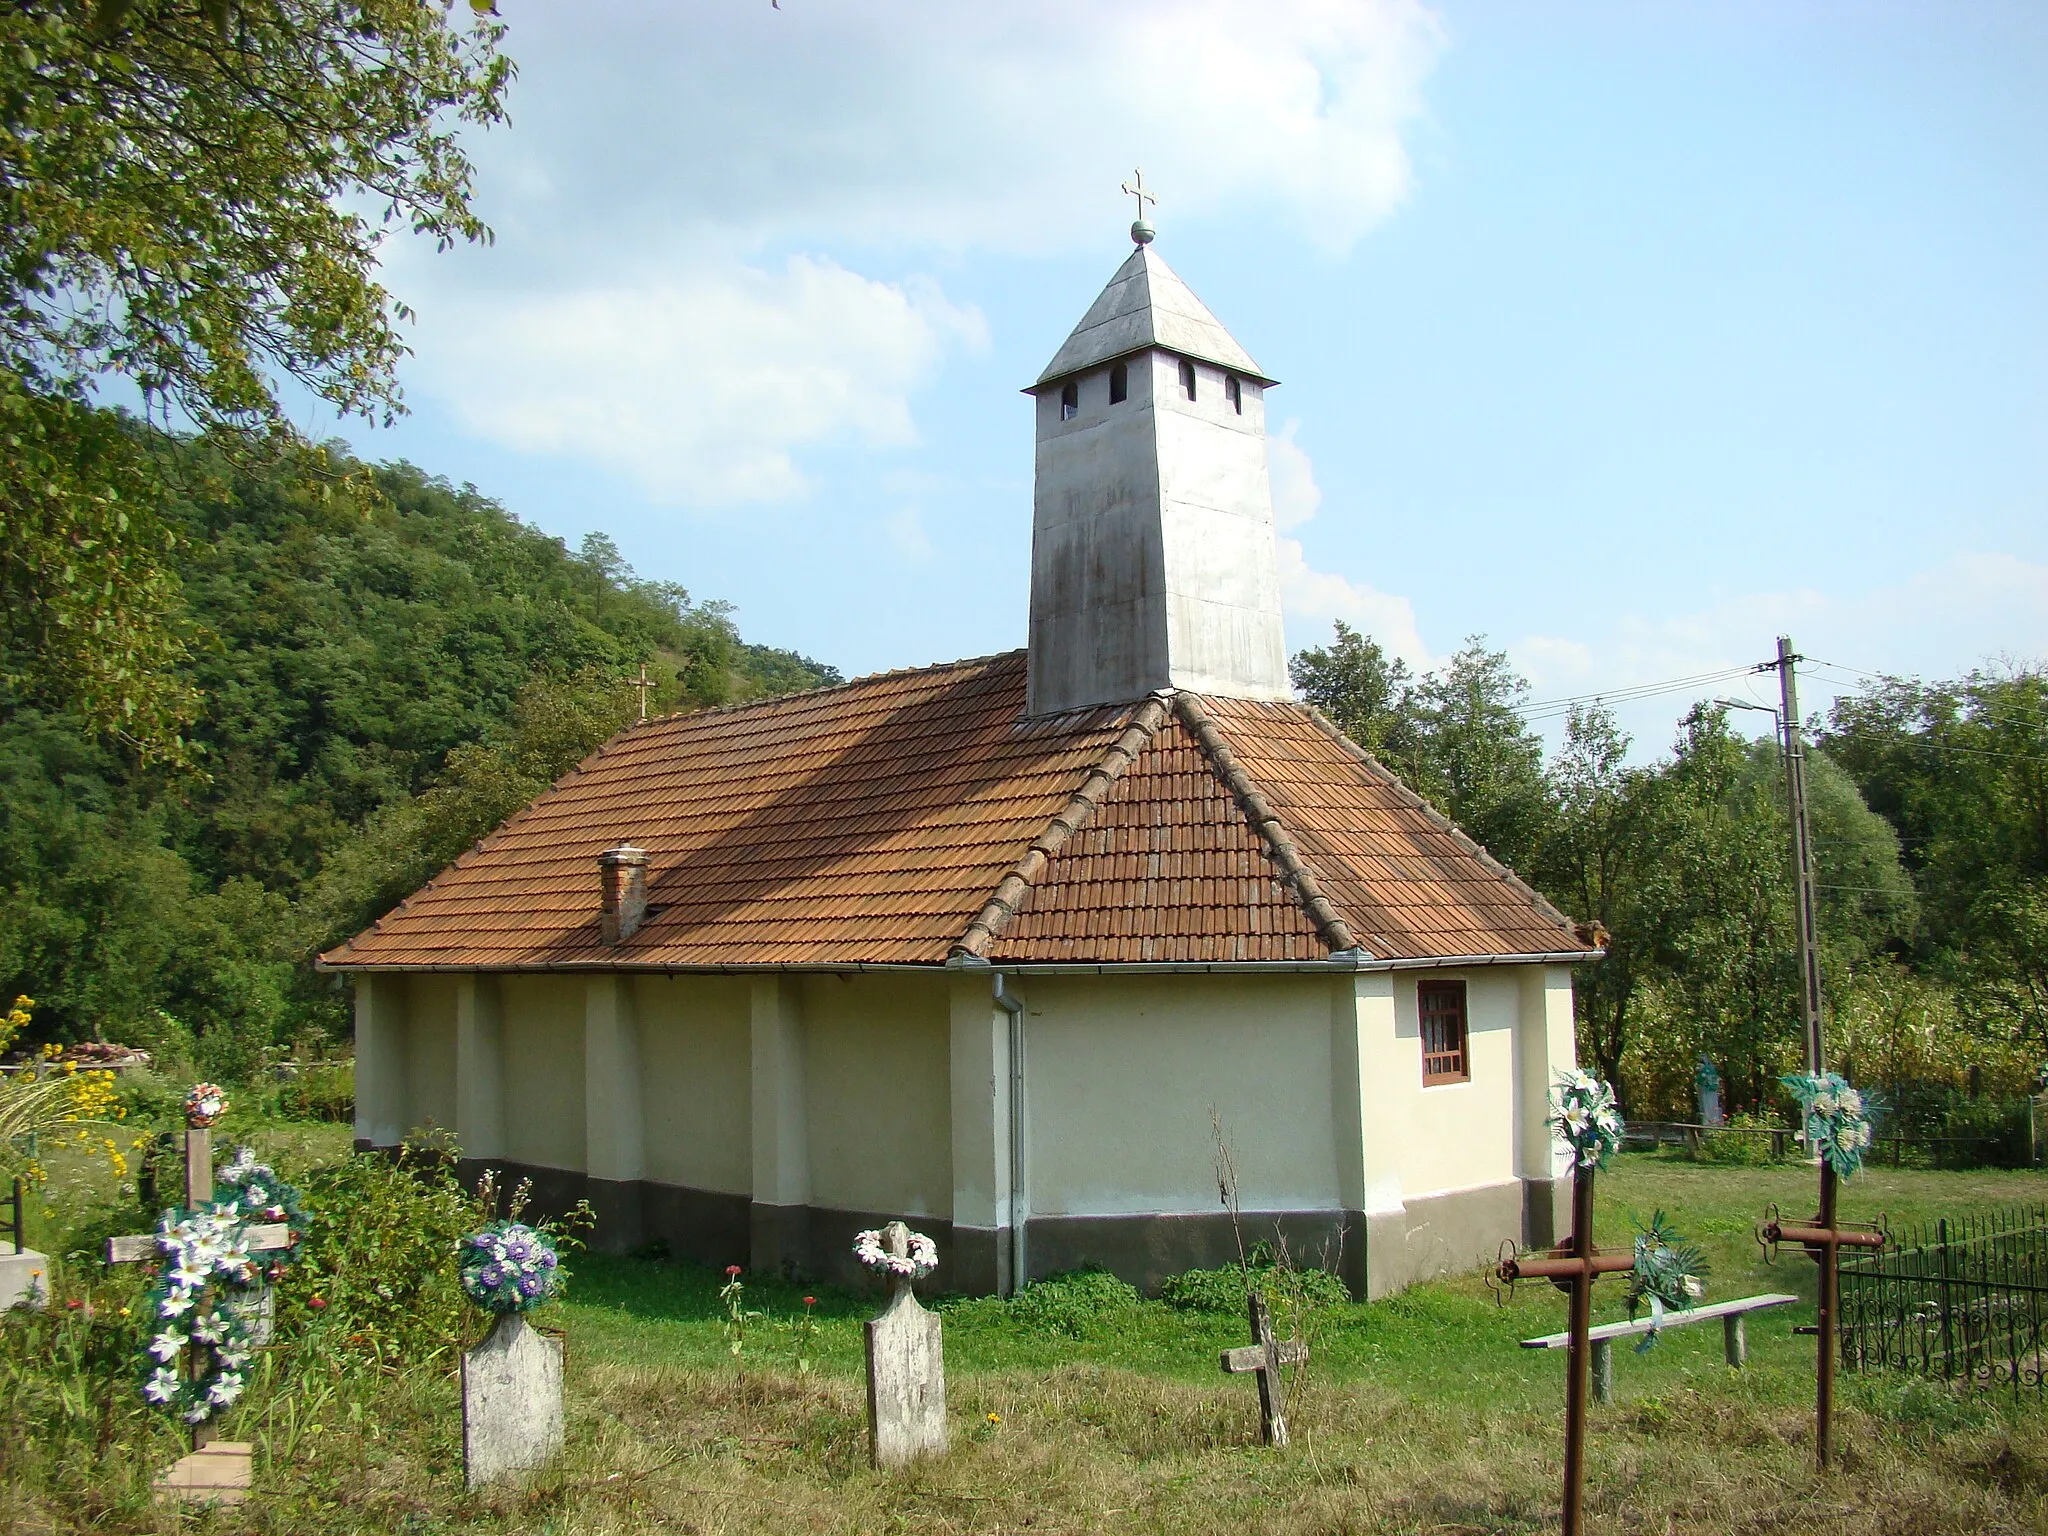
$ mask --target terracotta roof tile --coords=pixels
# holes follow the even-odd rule
[[[632,725],[375,926],[322,958],[337,968],[684,967],[943,963],[956,949],[1004,962],[1282,961],[1321,958],[1344,941],[1388,959],[1581,950],[1563,919],[1301,705],[1179,698],[1023,720],[1024,656],[1020,653],[895,674],[755,704]],[[621,946],[605,947],[598,933],[597,853],[627,840],[649,851],[649,920]]]

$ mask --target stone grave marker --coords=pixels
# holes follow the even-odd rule
[[[1221,1352],[1221,1369],[1226,1373],[1256,1373],[1259,1385],[1263,1441],[1267,1446],[1284,1447],[1290,1442],[1286,1414],[1286,1387],[1281,1367],[1306,1363],[1309,1357],[1308,1343],[1298,1339],[1276,1340],[1268,1307],[1263,1294],[1254,1288],[1248,1292],[1248,1311],[1253,1344]]]
[[[936,1265],[936,1249],[929,1239],[913,1233],[900,1221],[893,1221],[878,1233],[862,1233],[855,1250],[866,1264],[894,1277],[894,1293],[882,1313],[865,1324],[871,1459],[876,1469],[893,1470],[947,1450],[947,1434],[941,1319],[916,1302],[913,1282]]]
[[[468,1298],[495,1316],[491,1332],[462,1358],[463,1439],[466,1484],[472,1491],[499,1479],[537,1470],[560,1452],[564,1441],[563,1342],[532,1327],[524,1313],[554,1297],[562,1275],[551,1235],[514,1219],[494,1221],[462,1240],[461,1283]]]
[[[560,1452],[563,1442],[563,1344],[532,1327],[520,1312],[501,1313],[486,1339],[463,1355],[462,1370],[464,1463],[467,1486],[473,1490],[498,1479],[539,1468]]]

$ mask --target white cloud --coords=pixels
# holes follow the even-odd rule
[[[1314,517],[1321,504],[1322,492],[1316,481],[1312,461],[1296,440],[1300,421],[1290,418],[1278,434],[1269,434],[1267,440],[1270,477],[1276,528],[1284,531],[1297,527]]]
[[[797,256],[775,272],[729,261],[632,282],[475,299],[435,326],[424,374],[472,433],[516,449],[576,455],[624,470],[657,502],[732,504],[790,498],[808,489],[791,449],[844,437],[889,447],[916,441],[909,395],[928,380],[949,346],[987,344],[979,312],[954,305],[929,281],[884,284],[829,262]]]
[[[502,228],[581,250],[656,230],[710,232],[741,241],[843,237],[896,247],[1038,251],[1100,241],[1114,226],[1114,183],[1140,162],[1162,193],[1162,226],[1253,202],[1276,211],[1308,239],[1341,252],[1406,196],[1412,172],[1401,134],[1422,112],[1421,88],[1446,42],[1440,20],[1414,0],[1126,0],[1113,7],[1077,0],[968,6],[912,0],[883,9],[863,0],[798,0],[787,7],[643,4],[525,9],[514,17],[511,45],[522,66],[511,131],[495,131],[475,146]],[[595,221],[559,218],[577,210],[599,214]]]
[[[1421,637],[1412,601],[1337,573],[1313,568],[1299,539],[1278,537],[1276,551],[1284,615],[1301,626],[1312,625],[1323,632],[1305,643],[1324,643],[1330,623],[1340,619],[1367,634],[1419,673],[1435,663]],[[1297,529],[1314,518],[1323,500],[1311,458],[1298,441],[1299,421],[1290,420],[1267,440],[1276,529]]]
[[[628,473],[664,502],[727,504],[799,497],[809,488],[800,450],[835,438],[893,446],[915,438],[914,398],[935,381],[952,349],[984,339],[980,317],[906,271],[975,251],[1015,254],[1114,245],[1121,218],[1113,187],[1137,162],[1166,199],[1158,220],[1263,217],[1340,252],[1406,197],[1411,171],[1402,139],[1444,38],[1434,14],[1412,0],[1130,0],[1111,8],[1073,0],[967,7],[915,0],[885,10],[857,0],[793,0],[787,7],[640,4],[508,7],[521,75],[511,95],[512,125],[470,138],[495,247],[435,258],[406,240],[386,252],[391,283],[423,316],[409,379],[480,436],[526,451],[570,456]],[[764,251],[834,251],[779,267]]]

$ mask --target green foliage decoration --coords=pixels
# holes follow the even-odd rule
[[[1635,1347],[1635,1354],[1645,1353],[1656,1344],[1665,1310],[1687,1311],[1704,1299],[1709,1266],[1703,1250],[1671,1229],[1663,1210],[1656,1210],[1647,1224],[1640,1224],[1634,1244],[1634,1266],[1629,1273],[1625,1299],[1631,1321],[1647,1305],[1653,1326]]]

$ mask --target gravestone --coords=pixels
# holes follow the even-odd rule
[[[1702,1057],[1696,1070],[1695,1077],[1699,1122],[1704,1127],[1719,1127],[1725,1123],[1721,1105],[1721,1081],[1719,1071],[1709,1059]]]
[[[1277,1341],[1264,1295],[1255,1289],[1248,1293],[1248,1315],[1254,1342],[1250,1345],[1221,1352],[1221,1369],[1226,1373],[1256,1373],[1259,1382],[1263,1443],[1275,1447],[1286,1447],[1290,1440],[1286,1414],[1286,1390],[1282,1367],[1305,1364],[1310,1356],[1307,1343],[1298,1339]]]
[[[500,1478],[538,1469],[560,1452],[563,1442],[563,1344],[531,1327],[519,1312],[502,1313],[485,1339],[462,1357],[464,1461],[467,1486],[473,1490]]]
[[[880,1315],[865,1324],[871,1459],[877,1469],[892,1470],[947,1449],[947,1436],[941,1319],[916,1302],[911,1277],[897,1274],[891,1299]],[[899,1220],[883,1229],[883,1242],[890,1256],[901,1260],[909,1254],[909,1229]]]

